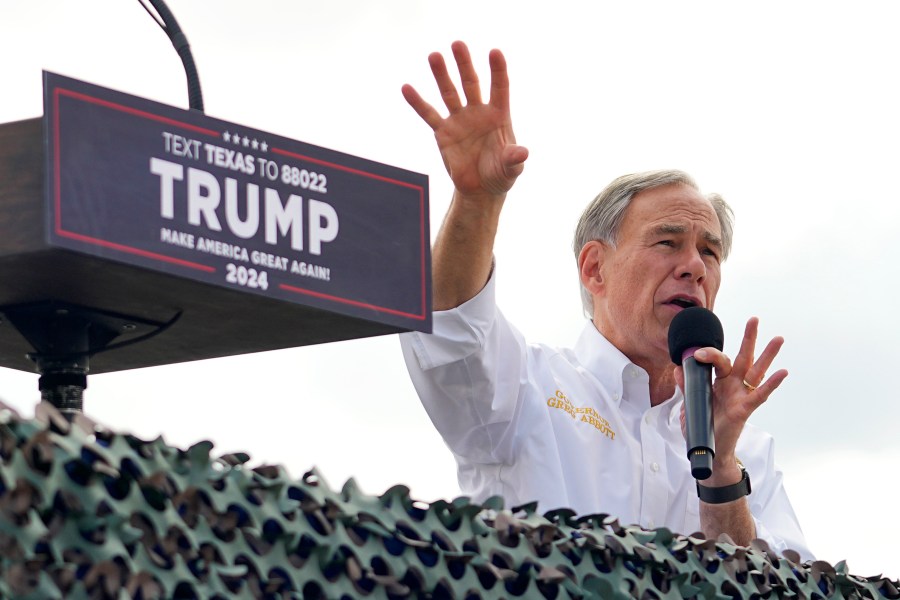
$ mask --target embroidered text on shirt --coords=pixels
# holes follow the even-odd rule
[[[573,419],[577,419],[581,422],[590,424],[613,441],[615,438],[615,433],[610,427],[609,422],[600,416],[594,408],[590,407],[576,407],[573,404],[562,391],[556,389],[555,396],[548,398],[547,403],[549,407],[563,410],[570,415]]]

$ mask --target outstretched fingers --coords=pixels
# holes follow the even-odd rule
[[[429,55],[428,61],[443,102],[451,115],[463,109],[464,106],[458,90],[449,72],[443,55],[437,51]],[[451,47],[459,72],[463,91],[467,104],[481,104],[480,83],[467,46],[462,41],[455,41]],[[444,119],[436,109],[422,98],[420,94],[411,86],[407,84],[402,87],[402,93],[407,102],[434,131],[443,123]],[[497,59],[493,58],[495,54],[499,55],[500,83],[504,90],[508,90],[505,61],[498,49],[492,53],[492,74]],[[498,98],[504,105],[508,105],[508,91],[504,91]]]
[[[490,104],[495,108],[505,111],[509,111],[509,78],[505,58],[501,51],[497,49],[493,49],[489,55],[489,61],[491,73]]]
[[[499,50],[492,51],[490,57],[492,73],[492,99],[487,105],[482,100],[479,81],[468,49],[464,43],[457,41],[452,44],[453,55],[459,71],[461,84],[454,84],[447,69],[448,65],[439,52],[429,55],[429,61],[438,89],[450,115],[442,116],[443,111],[438,103],[428,104],[412,86],[403,86],[402,91],[407,102],[432,129],[446,167],[457,190],[464,194],[506,194],[522,172],[529,153],[527,149],[517,145],[508,109],[509,95],[505,60]]]
[[[769,341],[765,348],[758,358],[754,358],[758,332],[758,319],[754,317],[747,322],[740,350],[735,360],[734,369],[737,375],[741,376],[745,385],[751,387],[760,387],[768,371],[779,352],[784,342],[783,338],[778,336]]]
[[[462,108],[462,103],[455,85],[450,76],[446,64],[442,55],[438,52],[433,52],[428,58],[431,69],[443,101],[445,105],[451,114],[455,113]]]
[[[752,316],[747,322],[739,351],[734,360],[734,369],[743,376],[750,369],[753,364],[758,331],[758,318]],[[753,385],[757,385],[758,381],[747,381]]]
[[[468,104],[478,104],[482,103],[481,96],[480,83],[468,49],[465,43],[457,41],[450,45],[457,65],[464,95]]]
[[[784,341],[783,337],[777,336],[771,340],[755,362],[746,372],[744,379],[751,385],[758,385],[765,377],[765,375],[783,345]]]
[[[764,403],[771,394],[778,388],[788,375],[788,371],[784,369],[780,369],[771,375],[754,390],[756,397],[756,401],[753,410]]]
[[[757,360],[744,375],[745,385],[757,386],[754,392],[757,396],[756,407],[765,402],[769,395],[777,389],[788,375],[788,371],[784,369],[778,370],[766,379],[766,373],[780,350],[784,342],[783,338],[777,336],[769,342]]]
[[[747,392],[746,400],[751,411],[762,405],[774,391],[778,388],[788,375],[787,370],[781,369],[766,378],[766,374],[774,361],[784,343],[784,339],[778,336],[770,340],[758,357],[754,358],[755,349],[758,333],[758,318],[752,317],[747,323],[740,350],[734,364],[734,375],[742,379],[742,384]]]
[[[422,98],[420,94],[410,84],[404,84],[401,89],[402,94],[407,102],[424,121],[430,126],[432,130],[436,130],[442,123],[443,119],[436,109],[430,104]]]

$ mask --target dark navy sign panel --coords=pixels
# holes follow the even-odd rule
[[[200,281],[413,330],[431,331],[430,249],[427,176],[293,140],[45,72],[45,130],[49,244]]]

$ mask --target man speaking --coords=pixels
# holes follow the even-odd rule
[[[713,539],[724,532],[742,546],[759,536],[777,552],[790,548],[811,557],[774,463],[772,438],[746,423],[748,418],[788,376],[784,369],[766,375],[784,340],[774,338],[756,358],[757,320],[749,319],[738,354],[732,359],[713,347],[695,349],[693,359],[713,367],[712,410],[715,417],[715,450],[711,476],[699,482],[692,478],[683,434],[683,371],[670,357],[667,332],[674,315],[690,307],[713,309],[723,263],[732,243],[732,211],[719,195],[702,196],[692,178],[677,170],[626,175],[612,182],[586,209],[577,226],[574,242],[584,307],[591,318],[573,349],[558,349],[527,343],[495,305],[495,278],[502,267],[493,264],[493,245],[503,204],[527,158],[527,149],[516,144],[509,113],[509,84],[504,56],[497,50],[490,52],[490,100],[483,102],[479,81],[466,46],[458,41],[451,46],[463,88],[460,96],[441,54],[431,54],[429,62],[448,115],[444,118],[409,85],[403,87],[404,98],[431,128],[456,191],[433,248],[434,334],[404,333],[400,340],[412,379],[427,412],[456,458],[461,491],[477,500],[500,494],[510,506],[537,500],[542,511],[568,506],[580,514],[604,512],[647,528],[666,527],[685,534],[700,530]]]

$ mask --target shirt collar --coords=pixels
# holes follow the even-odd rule
[[[617,348],[601,334],[592,321],[588,321],[585,326],[575,346],[575,351],[582,366],[598,379],[602,387],[610,391],[613,399],[617,405],[621,403],[623,392],[623,379],[626,369],[636,369],[640,372],[646,374],[641,368],[634,364]]]
[[[647,374],[643,369],[633,363],[598,330],[592,321],[588,321],[585,326],[575,346],[576,353],[583,367],[599,380],[602,386],[613,394],[613,399],[617,405],[621,404],[623,393],[623,379],[628,371],[635,370],[646,378]],[[680,415],[680,409],[683,399],[680,389],[676,387],[675,395],[660,406],[669,412],[666,417],[670,424],[678,422]]]

